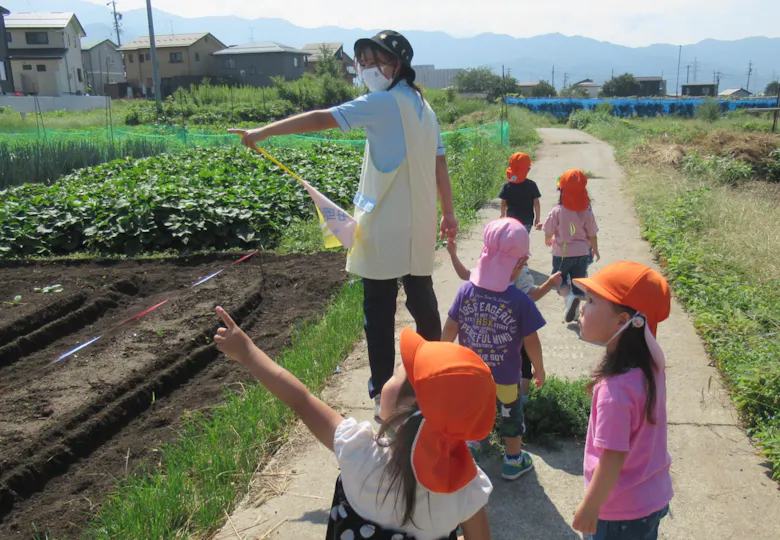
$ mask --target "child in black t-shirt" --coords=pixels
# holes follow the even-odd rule
[[[518,152],[511,156],[507,170],[507,181],[502,188],[498,197],[502,199],[501,208],[501,217],[510,217],[519,220],[530,234],[533,227],[540,223],[540,200],[541,194],[535,182],[527,178],[531,165],[530,157],[524,153]]]

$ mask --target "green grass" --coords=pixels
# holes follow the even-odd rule
[[[714,170],[717,165],[690,165],[677,169],[632,163],[631,149],[647,141],[667,137],[687,139],[703,129],[702,122],[659,119],[651,121],[594,122],[586,130],[614,144],[620,161],[627,166],[629,190],[633,196],[642,222],[644,236],[651,244],[677,297],[692,315],[696,328],[729,387],[748,434],[756,440],[771,467],[774,478],[780,479],[780,318],[780,267],[777,263],[777,254],[780,250],[780,234],[776,225],[780,220],[780,189],[764,182],[746,182],[735,188],[727,181],[728,175]],[[727,119],[713,123],[719,130],[734,119]],[[674,131],[664,134],[662,126],[676,126]]]
[[[159,449],[162,463],[160,469],[150,466],[125,478],[101,509],[85,534],[86,538],[104,539],[124,538],[129,539],[174,538],[209,532],[219,526],[236,501],[236,496],[244,492],[253,473],[284,441],[289,434],[293,413],[257,383],[238,391],[227,392],[224,406],[213,409],[208,416],[197,412],[185,421],[178,441]],[[301,326],[295,333],[291,345],[277,356],[276,360],[299,378],[314,392],[319,392],[337,364],[345,358],[362,331],[362,287],[356,282],[345,286],[318,322]]]

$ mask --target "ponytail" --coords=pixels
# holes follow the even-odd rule
[[[399,82],[404,81],[419,94],[422,99],[424,97],[422,89],[415,83],[416,77],[415,71],[409,66],[402,63],[401,68],[399,72],[394,79],[388,90],[394,88]],[[396,61],[400,62],[402,61],[396,57]]]

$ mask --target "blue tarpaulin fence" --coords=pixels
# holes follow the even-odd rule
[[[613,107],[613,115],[624,118],[633,116],[650,117],[662,115],[692,116],[698,106],[709,101],[719,103],[723,112],[732,111],[745,108],[768,108],[776,106],[776,98],[766,98],[735,100],[709,100],[702,98],[683,98],[679,99],[645,98],[582,99],[574,98],[525,98],[507,97],[505,103],[512,105],[524,107],[535,113],[548,113],[559,118],[566,118],[575,111],[594,108],[601,103],[611,103]]]

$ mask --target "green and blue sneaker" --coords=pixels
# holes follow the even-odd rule
[[[475,462],[479,463],[481,455],[481,441],[468,441],[467,444]]]
[[[511,459],[504,455],[502,470],[502,478],[508,480],[515,480],[532,469],[534,465],[530,455],[526,452],[521,452],[520,457],[516,459]]]

